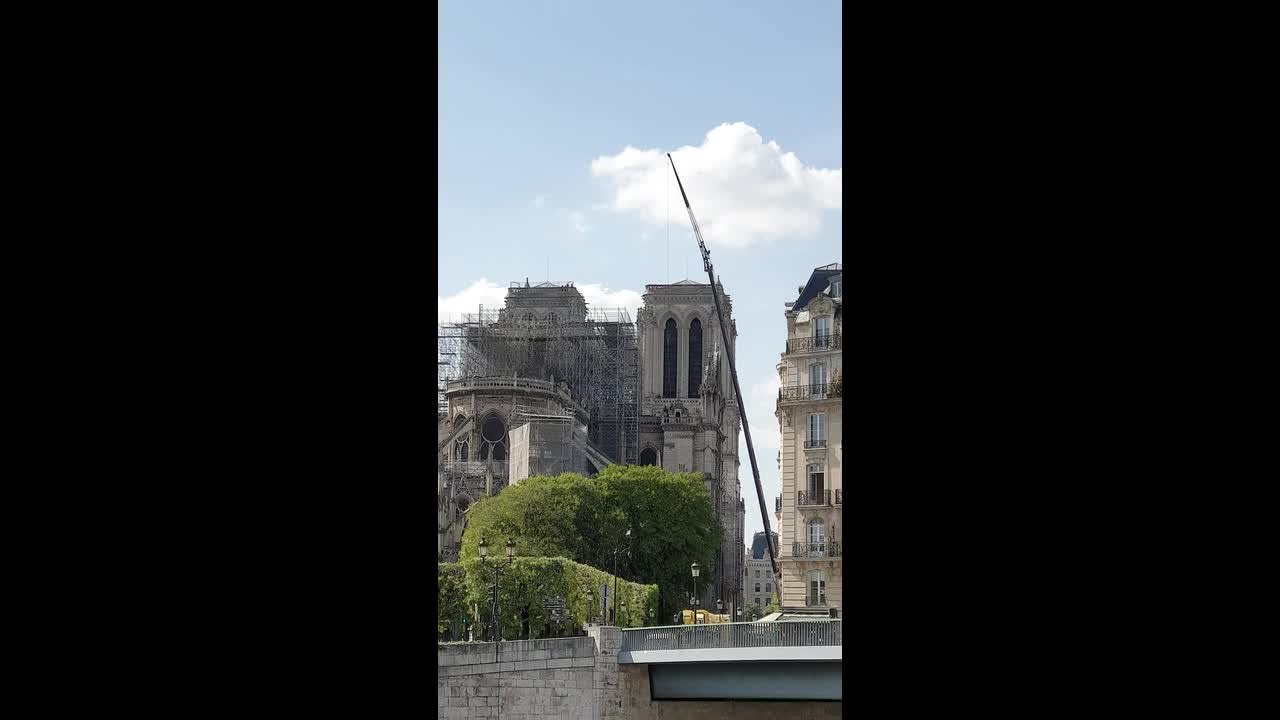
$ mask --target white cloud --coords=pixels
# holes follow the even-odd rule
[[[579,233],[585,233],[590,232],[593,228],[586,220],[585,216],[577,210],[570,212],[568,216],[574,230]]]
[[[641,293],[626,289],[611,291],[601,284],[591,283],[587,284],[575,284],[587,301],[589,308],[609,309],[616,308],[624,308],[628,311],[631,321],[635,322],[637,310],[643,305]]]
[[[481,305],[487,308],[499,308],[504,305],[507,287],[490,282],[484,277],[454,295],[447,297],[438,296],[438,322],[460,321],[463,313],[476,313]]]
[[[438,296],[438,322],[460,321],[463,313],[476,313],[481,305],[488,309],[499,309],[504,307],[508,286],[494,283],[483,277],[450,297]],[[643,303],[640,292],[624,289],[612,290],[600,283],[574,284],[581,293],[590,307],[603,309],[626,308],[633,322],[638,309]]]
[[[538,194],[534,199],[532,204],[536,208],[542,208],[547,200],[551,197],[549,194]]]
[[[701,147],[684,146],[671,152],[707,244],[742,248],[760,240],[810,236],[818,230],[824,210],[841,210],[842,170],[807,167],[791,152],[784,153],[776,142],[765,143],[756,129],[741,122],[721,125],[708,132]],[[628,146],[617,155],[600,157],[591,162],[591,174],[612,184],[612,206],[615,210],[634,213],[654,224],[675,223],[677,227],[687,225],[687,214],[664,150],[641,150]]]

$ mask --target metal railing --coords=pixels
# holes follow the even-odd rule
[[[807,557],[814,558],[834,558],[841,557],[841,544],[837,541],[827,541],[820,543],[809,543],[801,542],[793,543],[793,549],[792,556],[799,558]]]
[[[831,506],[831,493],[830,489],[816,492],[811,492],[797,491],[797,505],[802,506]]]
[[[842,505],[842,493],[841,489],[835,489],[835,505]]]
[[[826,448],[827,444],[827,440],[824,438],[807,438],[804,442],[804,449]]]
[[[621,630],[623,651],[644,651],[774,647],[842,646],[842,620],[817,619],[790,622],[752,622],[699,625],[686,625],[628,629]]]
[[[782,509],[781,496],[777,496],[775,499],[775,513],[781,513]]]
[[[793,353],[807,353],[841,349],[841,333],[789,339],[786,343],[786,352]]]
[[[783,401],[791,401],[824,400],[830,398],[829,383],[793,385],[780,388],[778,400]]]

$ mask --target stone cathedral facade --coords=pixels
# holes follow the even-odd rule
[[[742,606],[743,556],[741,550],[745,510],[740,491],[738,446],[740,415],[726,356],[734,356],[737,334],[730,300],[717,283],[728,328],[726,348],[709,285],[686,280],[677,283],[647,285],[642,307],[637,314],[637,330],[640,359],[640,412],[637,443],[640,465],[657,465],[670,472],[696,472],[703,476],[723,533],[714,566],[700,578],[699,596],[704,607],[715,609],[720,600],[726,613]]]
[[[674,284],[648,284],[633,328],[626,316],[595,318],[573,284],[513,285],[496,316],[469,326],[471,353],[467,371],[444,385],[445,406],[438,423],[438,556],[443,562],[456,559],[468,508],[477,498],[493,495],[524,477],[568,471],[592,474],[611,462],[629,462],[702,475],[722,534],[713,566],[703,569],[698,585],[701,606],[733,613],[742,606],[744,508],[738,479],[740,414],[727,359],[735,353],[736,335],[731,301],[717,284],[728,329],[728,344],[723,340],[710,285],[686,280]],[[603,418],[609,399],[619,400],[615,433],[589,437],[588,425]],[[594,353],[574,361],[573,354],[592,348]],[[588,399],[595,403],[595,414],[580,402]],[[604,345],[600,338],[613,338],[616,346]]]

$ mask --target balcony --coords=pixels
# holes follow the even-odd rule
[[[786,403],[791,402],[818,401],[840,398],[840,386],[829,383],[818,383],[787,386],[779,389],[778,401]]]
[[[841,546],[838,541],[827,541],[818,543],[807,543],[801,542],[793,543],[793,549],[792,556],[798,558],[838,558],[842,556]]]
[[[824,438],[807,438],[804,442],[804,449],[819,449],[827,447],[827,440]]]
[[[797,506],[831,506],[831,490],[822,490],[824,491],[812,492],[797,491]]]
[[[777,496],[775,499],[775,513],[782,513],[781,496]]]
[[[837,350],[841,350],[841,333],[836,333],[829,335],[823,335],[790,339],[786,341],[786,353],[799,354]]]
[[[842,505],[842,491],[839,489],[835,489],[835,505]]]

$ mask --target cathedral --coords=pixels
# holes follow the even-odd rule
[[[744,508],[738,476],[739,411],[725,354],[732,356],[737,339],[730,300],[717,285],[728,328],[725,344],[709,284],[688,281],[648,285],[634,325],[624,310],[590,309],[572,283],[511,284],[503,310],[486,310],[440,329],[440,413],[438,427],[439,556],[443,560],[455,559],[469,503],[529,476],[576,472],[592,475],[607,464],[657,465],[668,471],[701,474],[720,524],[721,542],[714,565],[701,574],[699,602],[705,607],[731,612],[742,606]]]

